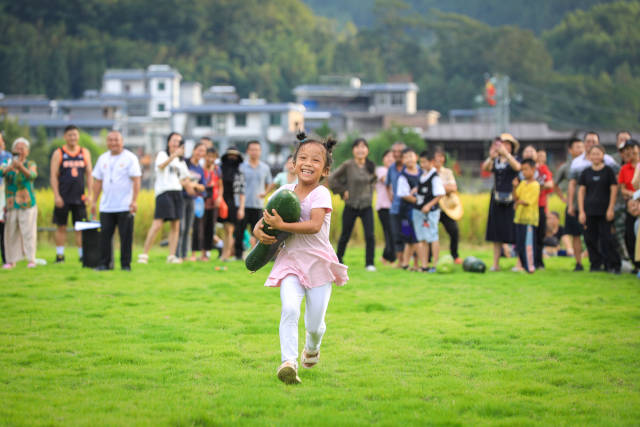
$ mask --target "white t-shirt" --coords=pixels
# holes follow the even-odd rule
[[[109,152],[103,153],[99,158],[93,170],[93,177],[102,181],[102,195],[100,205],[100,212],[124,212],[129,210],[133,194],[132,178],[141,176],[141,169],[138,159],[133,153],[125,149],[119,154],[114,156]]]
[[[165,162],[169,159],[169,155],[164,151],[159,152],[155,160],[155,183],[154,185],[155,197],[157,197],[161,194],[168,191],[182,191],[182,187],[181,180],[190,177],[189,171],[185,162],[178,158],[174,158],[164,169],[160,169],[159,165]]]

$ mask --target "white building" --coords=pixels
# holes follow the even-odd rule
[[[396,124],[424,129],[438,121],[439,113],[432,111],[417,111],[417,94],[419,90],[418,86],[413,82],[363,84],[357,77],[349,78],[331,78],[324,84],[301,85],[296,87],[293,91],[297,101],[306,107],[305,122],[308,129],[315,129],[327,123],[331,129],[340,134],[356,131],[362,134],[377,132]]]
[[[196,140],[202,137],[208,137],[217,142],[221,153],[229,146],[234,145],[243,151],[248,141],[256,140],[262,143],[264,160],[272,164],[282,164],[295,140],[295,133],[304,127],[304,108],[301,104],[287,103],[268,103],[260,99],[246,99],[236,103],[228,103],[224,102],[185,106],[174,110],[172,116],[172,128],[184,135],[186,139]],[[226,93],[227,99],[233,98],[230,91],[218,91],[209,89],[210,93]]]

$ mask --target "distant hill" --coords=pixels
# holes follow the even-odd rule
[[[428,14],[431,9],[462,14],[490,25],[512,25],[532,30],[536,33],[552,28],[562,20],[567,12],[578,10],[586,10],[597,4],[609,3],[614,0],[467,0],[404,0],[416,11],[422,14]],[[374,21],[373,8],[377,0],[359,0],[355,1],[333,0],[303,0],[316,14],[334,19],[342,23],[350,21],[360,27],[370,27]],[[393,1],[383,1],[389,4]]]

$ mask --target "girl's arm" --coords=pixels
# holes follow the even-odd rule
[[[301,234],[315,234],[319,232],[324,221],[325,214],[327,213],[328,209],[324,208],[313,208],[311,211],[310,220],[300,222],[288,223],[284,222],[277,212],[273,209],[271,214],[264,209],[264,221],[273,228],[276,229],[292,233]]]
[[[266,234],[263,230],[263,222],[264,216],[256,224],[253,231],[253,235],[261,242],[266,245],[274,244],[277,240],[277,237]]]

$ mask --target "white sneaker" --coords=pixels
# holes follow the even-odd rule
[[[377,270],[375,266],[373,265],[368,265],[365,267],[366,271],[371,272],[376,272]]]
[[[138,257],[137,262],[141,264],[148,264],[148,260],[149,258],[147,254],[142,253],[138,255]]]
[[[286,384],[300,384],[301,380],[297,374],[297,368],[293,362],[289,361],[285,361],[285,362],[281,364],[277,371],[277,375],[280,380]]]
[[[180,264],[183,262],[181,258],[179,258],[174,255],[169,255],[167,258],[167,263],[174,264]]]

